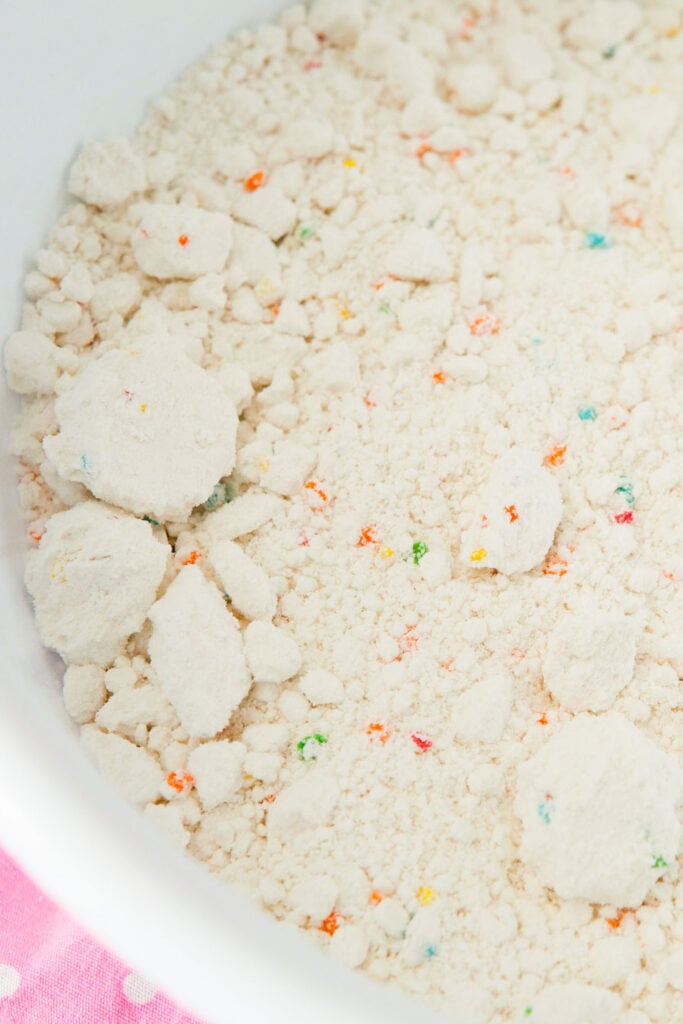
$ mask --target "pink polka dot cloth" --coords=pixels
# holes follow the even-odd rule
[[[29,881],[14,862],[0,849],[0,1024],[201,1024],[197,1019],[178,1008],[149,982],[105,950]]]

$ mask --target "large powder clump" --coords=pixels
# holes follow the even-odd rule
[[[584,713],[570,722],[519,770],[516,808],[524,827],[521,854],[528,867],[563,898],[628,907],[638,907],[677,855],[681,831],[677,810],[683,791],[683,780],[676,758],[663,752],[634,725],[615,711],[598,717]]]

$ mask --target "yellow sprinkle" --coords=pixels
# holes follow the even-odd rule
[[[649,93],[653,95],[660,93],[660,87],[656,85],[651,87],[650,86]]]
[[[435,897],[432,888],[427,886],[428,887],[421,886],[417,891],[416,896],[419,902],[424,906],[431,905],[434,901]]]
[[[348,157],[346,158],[345,158],[343,162],[344,166],[351,168],[356,167],[357,165],[356,161],[352,158]]]
[[[142,403],[140,406],[140,410],[144,413],[147,409],[147,403]]]
[[[677,36],[679,31],[678,27],[674,26],[670,26],[672,27],[667,28],[665,33],[667,37],[672,38]]]
[[[263,457],[258,463],[258,467],[261,472],[265,473],[269,470],[271,463],[270,459]]]
[[[394,550],[389,547],[383,547],[379,553],[381,558],[386,559],[391,558],[394,554]]]
[[[340,307],[339,310],[340,316],[343,318],[348,318],[350,315],[350,311],[344,307]]]
[[[487,553],[486,549],[480,548],[472,551],[470,555],[470,561],[477,562],[481,560],[486,557]]]

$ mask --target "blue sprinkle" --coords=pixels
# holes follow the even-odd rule
[[[591,249],[606,249],[611,247],[613,243],[603,234],[595,232],[587,232],[585,237],[587,246]]]
[[[550,814],[548,809],[549,805],[544,801],[538,804],[537,811],[538,816],[542,819],[545,824],[551,824],[551,819]]]
[[[83,469],[86,473],[90,475],[90,470],[88,464],[88,460],[86,455],[82,453],[81,458],[81,462]]]
[[[537,345],[538,345],[542,344],[543,340],[541,337],[534,337],[532,340],[532,344]]]
[[[616,45],[610,45],[603,53],[603,57],[606,59],[611,59],[615,56],[616,52]]]
[[[437,954],[437,950],[435,946],[431,945],[425,949],[425,955],[429,958],[433,957]]]
[[[577,413],[580,420],[585,421],[595,421],[597,417],[597,412],[594,406],[582,406],[578,408]]]

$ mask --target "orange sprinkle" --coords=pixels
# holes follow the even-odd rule
[[[178,238],[178,244],[183,247],[187,245],[189,241],[189,237],[185,234],[181,234]]]
[[[458,33],[460,38],[464,40],[471,40],[472,36],[472,30],[474,23],[473,17],[467,16],[462,19],[461,26]]]
[[[512,504],[503,508],[508,518],[510,523],[516,522],[519,518],[515,505]]]
[[[325,919],[320,926],[320,930],[332,937],[339,928],[339,916],[336,911],[332,911]]]
[[[567,444],[563,445],[555,445],[551,451],[544,458],[544,464],[548,466],[555,466],[562,465],[564,462],[567,449]]]
[[[275,318],[279,315],[280,309],[279,305],[275,305],[268,307],[268,308],[273,317]]]
[[[548,725],[548,721],[547,716],[545,712],[543,712],[537,719],[537,723],[541,725]]]
[[[192,550],[186,558],[182,560],[182,565],[194,565],[202,557],[200,552],[196,550]]]
[[[627,201],[616,208],[616,214],[621,223],[626,226],[635,227],[641,226],[642,222],[642,212],[638,204],[633,201]]]
[[[391,733],[385,728],[383,724],[374,722],[369,724],[366,730],[366,734],[372,739],[378,739],[382,744],[386,743]]]
[[[446,155],[449,163],[453,165],[465,154],[466,150],[461,148],[452,151]]]
[[[313,492],[321,501],[324,505],[328,500],[328,496],[326,492],[320,488],[316,482],[312,480],[308,480],[304,485],[305,488]],[[323,506],[316,506],[319,509]]]
[[[383,895],[377,890],[373,890],[370,894],[368,901],[370,905],[375,906],[379,905],[383,899]]]
[[[482,528],[486,528],[488,525],[488,517],[484,514],[482,514],[480,518],[480,524]]]
[[[266,175],[263,170],[259,170],[244,180],[244,189],[249,192],[254,192],[263,186],[266,181]]]
[[[447,379],[446,375],[444,371],[440,370],[432,374],[432,378],[435,382],[440,383],[444,383]]]
[[[401,661],[404,654],[414,650],[418,645],[419,639],[415,634],[416,625],[412,624],[407,626],[404,632],[397,640],[400,652],[394,661]]]
[[[449,672],[453,671],[454,667],[454,659],[449,659],[446,661],[440,661],[439,663],[440,667]]]
[[[542,571],[544,575],[559,576],[563,576],[567,574],[568,564],[565,559],[556,556],[547,560],[543,567]]]
[[[38,531],[32,529],[28,531],[29,538],[30,536],[34,541],[39,542],[44,535],[45,530]]]
[[[486,313],[477,317],[468,324],[471,335],[480,336],[490,334],[498,334],[500,330],[501,324],[498,318]]]
[[[371,525],[362,529],[358,540],[356,543],[356,547],[370,546],[379,543],[375,530],[377,529]]]
[[[522,649],[518,647],[514,647],[510,652],[510,657],[522,660],[526,657],[526,652]]]
[[[166,778],[166,782],[168,786],[177,792],[180,793],[188,789],[194,784],[195,780],[194,776],[187,772],[180,772],[170,771]]]
[[[262,803],[272,804],[276,799],[276,794],[271,793],[271,794],[266,795],[263,799]]]
[[[559,174],[564,177],[572,180],[576,177],[576,173],[572,167],[568,166],[563,167],[559,168]]]
[[[377,403],[371,400],[369,393],[364,396],[364,404],[369,408],[376,408]]]
[[[415,151],[415,156],[419,158],[423,157],[426,153],[431,151],[432,147],[426,142],[422,142]]]

